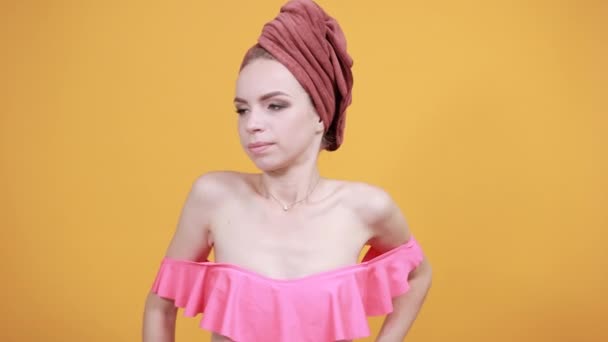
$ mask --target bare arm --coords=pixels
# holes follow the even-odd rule
[[[201,176],[194,181],[184,204],[175,233],[166,251],[166,256],[172,258],[199,261],[207,257],[211,249],[211,244],[209,238],[209,214],[212,209],[215,186],[212,176]],[[142,332],[143,342],[173,342],[175,338],[175,327],[177,312],[173,300],[163,298],[152,292],[148,292],[143,317],[143,327]]]
[[[173,301],[162,298],[155,294],[150,292],[146,299],[143,320],[143,332],[142,336],[144,342],[175,342],[175,328],[177,312],[177,308],[173,305]]]
[[[430,263],[425,256],[417,268],[410,273],[408,279],[410,289],[402,295],[393,299],[394,310],[386,316],[376,342],[394,342],[403,341],[415,320],[423,304],[427,294],[431,286],[432,274]],[[366,196],[369,222],[373,230],[373,237],[370,241],[370,245],[380,251],[384,251],[395,247],[408,241],[411,236],[405,217],[389,195],[380,189],[372,189],[370,193]]]
[[[379,342],[394,342],[403,341],[407,335],[417,316],[423,304],[431,285],[432,273],[429,262],[425,257],[420,264],[414,271],[410,273],[409,280],[410,287],[409,291],[402,295],[393,299],[393,303],[394,311],[388,314],[384,321],[376,341]]]

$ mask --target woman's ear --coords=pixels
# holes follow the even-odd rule
[[[319,118],[316,124],[315,131],[317,133],[324,133],[325,129],[324,123],[323,122],[321,118]]]

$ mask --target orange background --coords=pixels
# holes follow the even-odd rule
[[[398,201],[434,268],[434,282],[429,297],[410,333],[409,341],[607,341],[608,199],[608,7],[606,1],[373,1],[325,1],[318,2],[343,25],[354,61],[354,98],[348,113],[345,143],[338,152],[322,154],[321,169],[326,176],[367,181],[384,187]],[[175,225],[191,181],[205,171],[219,169],[255,170],[238,145],[232,101],[237,70],[245,50],[255,42],[263,24],[274,17],[283,1],[3,1],[0,5],[1,52],[0,57],[0,163],[2,263],[0,334],[1,341],[139,341],[143,304]],[[209,335],[198,327],[199,318],[185,318],[178,313],[177,341],[206,341]],[[370,319],[376,335],[381,319]]]

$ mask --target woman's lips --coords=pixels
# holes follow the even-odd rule
[[[247,147],[251,152],[255,154],[259,154],[265,151],[273,145],[273,143],[261,142],[257,142],[259,143],[252,143],[247,145]]]

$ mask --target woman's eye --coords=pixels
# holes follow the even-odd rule
[[[270,104],[269,106],[269,110],[270,109],[274,111],[277,111],[282,109],[286,107],[286,106],[275,104]]]
[[[234,111],[240,115],[245,114],[243,113],[247,110],[245,109],[240,109],[238,108]]]

